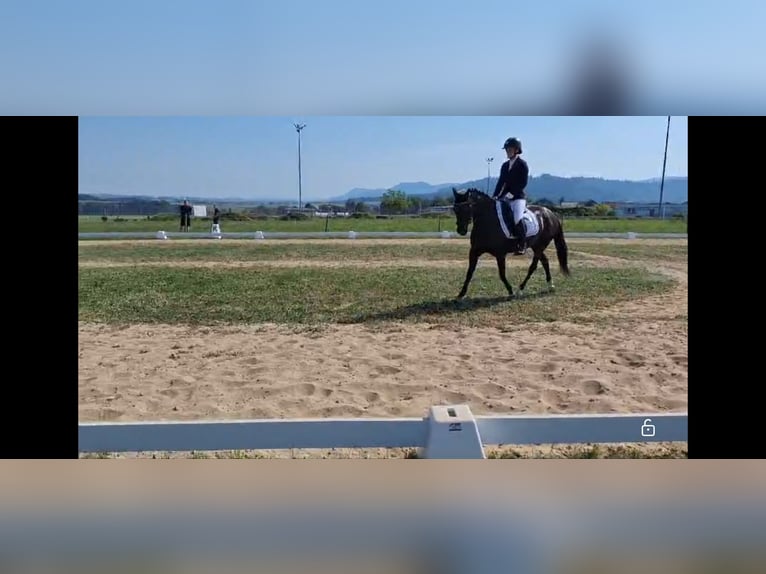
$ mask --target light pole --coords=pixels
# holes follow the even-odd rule
[[[489,196],[490,176],[490,166],[491,162],[495,159],[493,157],[489,157],[486,159],[488,168],[487,185],[487,193]]]
[[[298,165],[299,187],[299,212],[302,208],[302,189],[301,166],[301,133],[302,129],[306,127],[306,124],[301,124],[295,123],[294,126],[298,134]]]
[[[663,208],[663,196],[665,175],[667,155],[669,134],[670,122],[671,116],[667,116],[667,121],[666,138],[662,174],[660,191],[659,208],[659,213],[660,219],[664,219]]]

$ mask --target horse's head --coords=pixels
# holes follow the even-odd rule
[[[468,227],[472,220],[474,204],[485,199],[489,199],[487,195],[475,188],[456,190],[453,186],[453,210],[456,216],[457,233],[462,236],[467,235]]]
[[[467,235],[468,227],[472,219],[472,209],[471,198],[468,190],[466,189],[456,190],[453,186],[453,208],[456,218],[456,223],[457,233],[462,236]]]

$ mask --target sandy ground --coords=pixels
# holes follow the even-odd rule
[[[607,321],[528,325],[507,334],[494,329],[464,328],[450,330],[423,325],[394,324],[385,329],[350,325],[331,325],[318,332],[299,332],[281,325],[268,325],[216,328],[161,325],[135,325],[124,327],[79,323],[79,417],[81,421],[125,421],[319,417],[422,417],[432,404],[469,404],[474,414],[553,413],[612,413],[685,411],[687,407],[687,311],[688,284],[686,264],[646,264],[681,281],[674,291],[639,301],[619,304],[601,313]],[[612,258],[599,257],[603,263]]]

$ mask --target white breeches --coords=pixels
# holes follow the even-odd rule
[[[526,199],[516,199],[510,201],[510,205],[512,210],[514,220],[514,224],[518,224],[524,213],[526,206]]]
[[[211,231],[211,233],[221,233],[220,226],[219,224],[212,224]]]

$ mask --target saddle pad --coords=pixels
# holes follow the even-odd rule
[[[498,218],[503,232],[509,239],[514,237],[511,232],[513,228],[513,219],[511,207],[509,202],[505,200],[496,200],[496,206]],[[540,231],[541,227],[540,222],[534,213],[525,208],[522,218],[525,222],[527,234],[527,238],[537,235]]]

